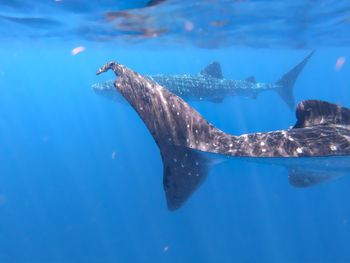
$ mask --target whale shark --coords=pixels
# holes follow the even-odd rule
[[[144,122],[159,148],[163,164],[163,184],[166,196],[168,210],[174,211],[180,208],[200,186],[206,178],[212,166],[223,159],[232,158],[239,158],[246,161],[279,165],[286,167],[290,184],[296,187],[309,187],[329,181],[347,174],[350,168],[350,109],[329,102],[316,100],[308,100],[300,102],[296,109],[297,122],[292,128],[268,132],[237,135],[230,135],[218,129],[181,98],[150,79],[116,62],[110,62],[98,70],[96,74],[100,74],[109,70],[113,70],[117,77],[114,83],[115,89],[123,95]]]
[[[167,74],[145,75],[146,77],[162,86],[183,99],[187,101],[208,101],[216,103],[220,103],[226,98],[232,96],[243,96],[251,98],[256,98],[262,92],[273,90],[276,91],[289,107],[292,110],[294,110],[294,96],[293,87],[299,75],[315,51],[312,51],[308,56],[275,83],[257,83],[254,77],[249,77],[243,80],[239,80],[227,79],[223,77],[221,67],[219,62],[212,62],[197,74],[193,74],[173,75]],[[125,102],[124,98],[114,89],[113,80],[103,82],[100,82],[92,85],[93,90],[98,94],[118,102]]]

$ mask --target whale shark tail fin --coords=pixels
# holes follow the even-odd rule
[[[203,183],[207,177],[213,164],[214,164],[212,157],[208,154],[192,149],[185,147],[180,147],[173,145],[169,146],[163,147],[162,146],[161,155],[163,163],[163,185],[166,196],[168,210],[173,211],[179,209],[193,194]]]
[[[283,76],[282,78],[275,83],[278,87],[276,90],[280,96],[286,103],[293,112],[294,110],[295,103],[294,94],[294,85],[300,73],[308,62],[310,58],[311,58],[315,51],[313,51],[297,65]]]
[[[203,182],[207,176],[212,166],[218,157],[204,152],[209,147],[213,145],[217,146],[221,143],[229,145],[224,139],[229,136],[209,123],[206,119],[182,99],[151,80],[124,66],[114,62],[110,62],[100,69],[97,73],[98,75],[111,69],[116,73],[117,79],[114,83],[115,88],[119,91],[135,110],[144,122],[159,147],[164,167],[163,182],[169,211],[170,210],[175,210],[181,207],[199,187]]]

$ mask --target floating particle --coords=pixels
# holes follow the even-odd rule
[[[346,60],[345,57],[341,57],[337,59],[335,66],[335,70],[340,70],[343,66]]]
[[[81,52],[85,51],[85,47],[81,46],[77,47],[72,50],[72,55],[75,55]]]
[[[194,24],[192,22],[188,21],[186,23],[185,21],[185,26],[184,26],[186,31],[192,31],[194,28]]]
[[[113,152],[112,154],[112,158],[114,161],[116,154],[116,152]]]
[[[169,247],[167,246],[165,246],[163,250],[166,252],[167,250],[168,252]]]
[[[45,143],[49,141],[49,136],[44,136],[42,139],[43,142]]]

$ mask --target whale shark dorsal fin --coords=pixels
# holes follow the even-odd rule
[[[201,74],[205,76],[210,77],[222,79],[223,77],[220,64],[219,62],[212,62],[203,69],[200,73]]]
[[[256,83],[256,81],[255,77],[251,76],[249,78],[248,76],[245,80],[245,81],[253,83]]]
[[[310,127],[316,125],[343,124],[350,124],[350,110],[347,108],[341,107],[335,104],[323,101],[315,100],[307,100],[299,103],[296,110],[297,123],[295,124],[293,128],[301,128]]]

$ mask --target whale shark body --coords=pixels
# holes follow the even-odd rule
[[[232,96],[244,96],[252,98],[256,98],[259,93],[272,90],[276,91],[292,110],[294,110],[294,98],[293,89],[296,79],[311,57],[314,52],[311,52],[307,57],[275,83],[257,83],[254,77],[249,77],[243,80],[239,80],[225,79],[222,74],[221,67],[218,62],[212,62],[199,73],[197,74],[171,75],[167,74],[145,75],[147,77],[187,101],[197,101],[202,100],[216,103],[220,103],[226,98]],[[112,79],[109,81],[97,83],[92,86],[94,91],[98,94],[109,98],[113,100],[122,102],[124,98],[115,90]]]
[[[281,165],[288,169],[290,183],[297,187],[307,187],[319,184],[347,174],[350,167],[349,157],[350,151],[350,110],[328,102],[315,100],[309,100],[299,103],[296,110],[297,121],[293,128],[284,130],[250,134],[245,134],[238,136],[228,134],[218,129],[210,123],[185,101],[149,78],[145,77],[118,63],[112,62],[102,67],[96,74],[112,69],[117,76],[114,86],[124,97],[136,111],[148,128],[160,150],[163,164],[163,183],[169,210],[175,210],[181,207],[204,181],[215,162],[216,156],[224,159],[230,157],[240,158],[250,161]]]

